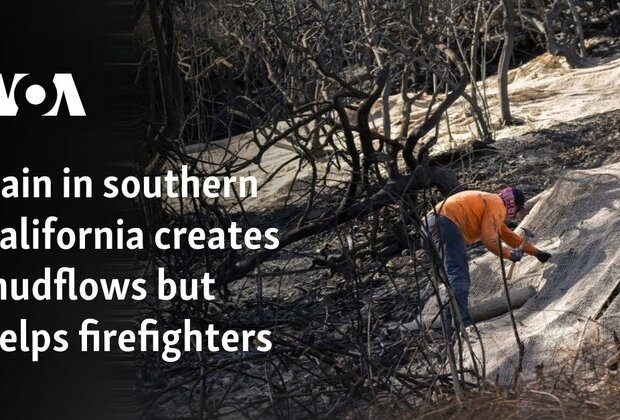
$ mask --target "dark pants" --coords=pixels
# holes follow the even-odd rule
[[[457,225],[449,219],[440,215],[430,215],[426,217],[430,229],[432,241],[443,262],[443,266],[447,275],[447,279],[452,289],[464,326],[468,326],[473,324],[468,308],[468,298],[470,283],[469,269],[465,243],[461,233]]]

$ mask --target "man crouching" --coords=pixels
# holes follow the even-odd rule
[[[521,260],[524,253],[535,256],[543,263],[549,260],[551,254],[538,249],[525,241],[523,248],[519,249],[524,239],[508,228],[506,222],[514,218],[524,208],[525,198],[523,192],[515,188],[506,188],[498,194],[488,193],[480,191],[464,191],[451,196],[436,205],[434,211],[428,214],[425,219],[433,241],[442,259],[448,282],[451,286],[465,331],[473,338],[473,321],[469,313],[468,300],[470,281],[466,246],[480,240],[488,250],[499,256],[497,238],[499,232],[500,239],[510,247],[503,248],[503,257],[515,262]],[[448,316],[448,326],[452,322]]]

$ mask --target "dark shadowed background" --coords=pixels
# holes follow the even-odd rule
[[[63,72],[72,74],[88,117],[69,117],[64,102],[57,118],[25,115],[0,118],[0,176],[19,175],[23,167],[29,167],[31,173],[53,177],[56,196],[50,199],[0,200],[0,226],[18,226],[20,216],[37,217],[42,220],[51,214],[60,218],[58,226],[114,226],[114,220],[123,215],[117,203],[96,198],[70,201],[59,197],[58,181],[65,166],[71,167],[72,173],[91,176],[95,182],[107,173],[118,173],[130,133],[114,122],[123,109],[131,105],[131,96],[111,67],[105,64],[113,55],[105,35],[111,22],[105,5],[98,1],[63,0],[54,2],[24,1],[4,3],[1,8],[2,23],[0,27],[0,71],[8,84],[15,72],[34,73],[41,78]],[[84,318],[92,317],[106,322],[114,310],[112,303],[36,302],[25,303],[0,302],[0,330],[18,329],[20,318],[27,318],[31,329],[69,330],[69,351],[62,353],[48,352],[42,355],[39,363],[31,363],[30,354],[0,352],[0,367],[2,375],[0,398],[0,416],[4,418],[110,418],[120,416],[123,408],[118,405],[117,391],[131,389],[130,379],[125,382],[124,369],[114,364],[113,356],[80,352],[75,333]],[[50,251],[17,251],[0,253],[0,278],[38,278],[46,265],[52,267],[52,273],[60,266],[76,267],[77,274],[107,277],[123,275],[121,268],[114,264],[119,256],[115,252],[69,251],[54,250]]]

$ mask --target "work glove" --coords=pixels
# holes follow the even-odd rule
[[[513,230],[517,228],[519,224],[517,221],[513,220],[509,220],[505,222],[505,224],[509,229]]]
[[[523,251],[522,249],[512,249],[510,253],[510,260],[514,262],[516,262],[520,261],[523,257],[524,252]]]
[[[538,251],[535,255],[538,260],[543,263],[547,262],[551,257],[551,254],[547,252],[543,251]]]

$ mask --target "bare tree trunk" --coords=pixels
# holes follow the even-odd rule
[[[164,118],[164,123],[155,137],[154,141],[159,144],[158,150],[164,150],[170,146],[166,143],[178,134],[183,118],[183,101],[182,82],[179,72],[176,54],[177,49],[174,34],[174,20],[172,13],[171,5],[165,2],[161,3],[156,0],[149,0],[149,18],[154,37],[157,54],[159,77]],[[145,174],[152,175],[158,172],[163,162],[161,153],[157,150],[150,162],[145,168]],[[160,17],[160,10],[163,17]]]
[[[383,127],[384,135],[389,141],[391,138],[391,129],[390,106],[390,96],[392,84],[392,80],[388,68],[388,77],[383,91],[382,98],[382,107]],[[396,159],[391,159],[388,165],[389,174],[390,178],[395,178],[398,174],[398,167]],[[392,149],[387,143],[385,146],[391,154]]]
[[[548,52],[553,55],[558,55],[563,56],[571,67],[582,67],[586,65],[584,36],[580,18],[576,8],[572,0],[556,0],[553,4],[550,10],[546,12],[543,0],[535,0],[534,3],[542,21],[542,28],[539,28],[544,32],[546,39]],[[570,10],[575,29],[575,35],[577,39],[577,49],[572,45],[558,41],[555,34],[553,21],[560,16],[567,4]]]
[[[482,13],[483,3],[479,2],[476,12],[474,24],[472,44],[470,48],[471,97],[472,112],[478,115],[479,129],[483,142],[487,143],[491,143],[493,139],[488,127],[487,122],[490,122],[490,118],[486,119],[479,106],[478,101],[478,96],[477,75],[479,63],[478,61],[480,42],[480,37],[479,35],[483,19],[482,18]],[[486,107],[485,100],[483,96],[483,107]]]
[[[512,123],[512,119],[508,95],[508,71],[513,50],[514,36],[514,30],[513,26],[514,18],[514,5],[512,0],[502,0],[504,12],[504,39],[501,56],[500,55],[498,74],[499,93],[501,113],[501,119],[502,123],[508,125]]]
[[[569,6],[574,23],[578,46],[578,53],[581,59],[585,58],[586,54],[586,50],[584,36],[583,28],[581,23],[581,19],[577,10],[574,0],[566,0]]]

